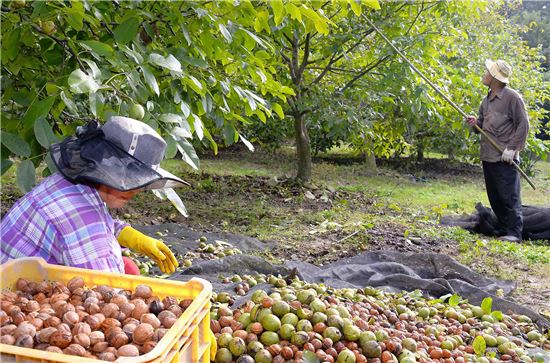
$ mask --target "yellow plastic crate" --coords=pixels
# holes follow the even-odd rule
[[[18,278],[22,278],[38,282],[45,280],[66,283],[75,276],[81,277],[84,281],[86,286],[90,288],[97,285],[106,285],[116,288],[134,290],[137,285],[144,284],[148,285],[153,289],[153,294],[160,297],[173,296],[179,299],[194,299],[193,303],[189,306],[151,352],[137,357],[121,357],[116,361],[122,363],[173,363],[210,362],[210,342],[209,338],[210,324],[210,300],[213,286],[205,279],[195,278],[185,282],[149,278],[137,276],[102,272],[91,270],[48,264],[41,258],[23,258],[10,261],[0,266],[0,288],[12,290]],[[0,362],[36,362],[97,363],[97,360],[27,348],[23,348],[10,345],[0,344]]]

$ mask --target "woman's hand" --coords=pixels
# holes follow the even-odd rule
[[[129,226],[123,229],[117,238],[120,245],[128,248],[135,252],[145,255],[152,259],[159,267],[162,272],[171,274],[174,273],[179,264],[171,251],[162,241],[155,239],[144,234]]]

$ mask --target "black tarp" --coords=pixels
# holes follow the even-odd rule
[[[441,224],[449,226],[459,226],[471,232],[483,234],[489,236],[502,236],[503,232],[499,231],[497,218],[494,212],[489,208],[484,206],[480,203],[477,203],[475,212],[470,215],[454,216],[445,216],[441,218]],[[533,206],[526,206],[522,206],[523,222],[524,223],[522,236],[524,240],[545,240],[550,241],[550,208],[546,208]]]

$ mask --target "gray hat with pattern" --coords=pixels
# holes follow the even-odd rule
[[[103,184],[118,190],[124,191],[136,189],[158,189],[178,187],[190,184],[161,168],[160,163],[164,158],[166,143],[155,130],[148,125],[140,121],[125,117],[113,116],[101,127],[96,123],[91,123],[77,130],[77,136],[68,138],[60,143],[52,145],[51,150],[52,158],[59,170],[65,177],[74,182],[90,182]]]

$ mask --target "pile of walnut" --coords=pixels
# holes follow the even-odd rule
[[[0,296],[1,309],[0,314],[0,343],[109,361],[113,361],[119,357],[133,357],[150,352],[193,300],[178,300],[173,297],[166,297],[162,300],[152,295],[152,289],[145,285],[138,285],[134,292],[101,285],[91,289],[84,287],[84,281],[80,278],[73,278],[66,285],[56,282],[42,282],[38,283],[20,279],[16,283],[17,292],[2,292]]]

